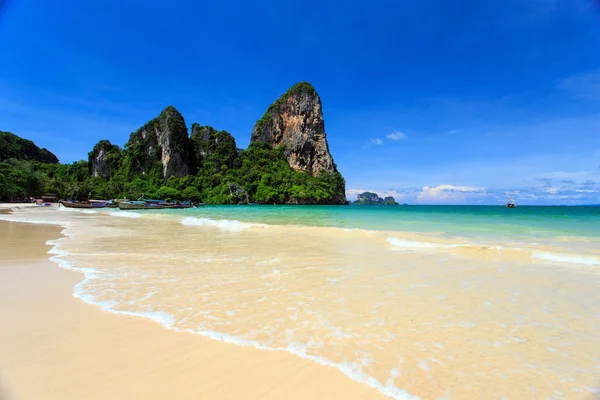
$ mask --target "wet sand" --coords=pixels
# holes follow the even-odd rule
[[[62,269],[47,259],[47,240],[59,238],[61,229],[55,226],[0,221],[0,391],[1,400],[56,399],[250,399],[374,399],[385,398],[373,389],[350,380],[339,371],[281,351],[267,351],[220,342],[183,332],[174,332],[146,319],[107,313],[73,298],[73,287],[83,279],[82,274]]]

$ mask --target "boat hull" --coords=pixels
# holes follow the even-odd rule
[[[146,210],[153,209],[151,210],[160,209],[164,209],[165,207],[161,205],[153,205],[146,203],[142,201],[133,201],[129,202],[118,202],[118,208],[121,210]]]
[[[145,210],[168,209],[182,209],[193,208],[194,204],[190,201],[175,201],[171,202],[171,201],[148,199],[141,197],[143,198],[136,200],[122,200],[117,202],[119,209],[124,210]]]
[[[100,203],[77,202],[70,202],[60,201],[59,203],[65,207],[68,208],[89,209],[102,208],[112,208],[116,207],[116,205]]]
[[[166,209],[182,209],[193,208],[193,206],[191,205],[161,205]]]

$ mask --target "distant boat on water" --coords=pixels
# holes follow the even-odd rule
[[[512,201],[510,197],[508,197],[508,201],[506,205],[506,208],[516,208],[516,204],[513,199]]]

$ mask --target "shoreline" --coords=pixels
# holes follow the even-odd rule
[[[162,397],[184,398],[201,384],[193,383],[207,376],[225,388],[210,398],[270,398],[263,393],[281,390],[275,398],[288,397],[287,390],[300,398],[374,398],[390,397],[404,400],[416,395],[426,400],[455,395],[486,398],[501,394],[512,398],[546,394],[594,392],[595,354],[587,351],[596,336],[594,320],[586,317],[596,298],[595,269],[580,255],[600,255],[587,239],[579,243],[556,239],[557,246],[583,250],[576,258],[536,257],[497,246],[417,245],[413,243],[352,229],[323,228],[243,226],[238,221],[199,219],[195,223],[161,214],[81,212],[68,212],[39,208],[14,208],[14,216],[0,215],[0,219],[23,231],[10,237],[27,250],[15,252],[21,260],[27,278],[9,280],[9,286],[32,291],[26,299],[41,298],[34,286],[50,282],[43,290],[55,289],[54,294],[38,301],[36,321],[67,316],[90,325],[102,314],[105,322],[67,341],[75,343],[102,333],[100,365],[110,370],[102,356],[112,354],[112,363],[122,364],[124,358],[139,364],[129,376],[150,375],[184,388],[174,396],[165,393]],[[33,232],[40,235],[49,222],[55,225],[54,235],[38,240],[53,247],[49,253],[70,282],[44,277],[52,267],[25,268],[48,258],[45,245],[36,260]],[[158,365],[155,353],[131,350],[147,332],[149,319],[159,324],[145,347],[189,337],[202,351],[171,343]],[[256,373],[250,381],[267,380],[260,394],[234,388],[221,376],[246,376],[248,368]],[[180,382],[181,372],[172,378],[172,368],[162,367],[166,359],[170,367],[195,370],[201,376]],[[123,338],[110,332],[117,331],[137,336],[117,351],[110,344]],[[26,300],[0,297],[0,303],[19,304],[18,314],[27,314]],[[128,376],[103,396],[111,398],[127,389]],[[87,354],[88,342],[64,353]],[[296,379],[298,365],[302,366],[308,378]],[[574,320],[566,327],[561,317],[575,314]],[[44,365],[52,372],[62,361]],[[540,250],[539,243],[530,243],[529,250]],[[94,312],[73,298],[95,306]],[[214,375],[215,364],[222,365],[221,374]],[[47,333],[43,325],[29,331]],[[285,373],[280,369],[288,363],[295,364]],[[538,309],[551,296],[555,302]],[[44,307],[53,302],[58,304],[47,311]],[[329,388],[339,380],[340,390]],[[364,395],[351,388],[361,386]],[[297,258],[298,250],[309,257]],[[567,328],[573,335],[560,335]],[[63,336],[52,342],[66,342]],[[326,371],[330,376],[318,382]],[[14,325],[27,325],[27,319]],[[80,328],[69,324],[69,331]],[[81,393],[73,398],[90,397]],[[87,359],[77,361],[85,367]],[[10,230],[0,229],[0,236]]]
[[[281,351],[269,351],[217,341],[186,332],[176,332],[144,318],[104,312],[72,297],[74,286],[84,279],[80,273],[64,269],[48,259],[49,241],[58,239],[63,228],[58,226],[0,221],[2,236],[11,236],[11,243],[1,240],[0,276],[0,327],[0,354],[5,355],[0,362],[0,388],[7,400],[43,398],[47,399],[164,398],[279,398],[382,399],[386,397],[370,387],[353,381],[336,369]]]

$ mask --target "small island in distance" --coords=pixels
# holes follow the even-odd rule
[[[399,205],[392,196],[388,196],[384,198],[379,197],[376,193],[370,192],[364,192],[357,195],[357,200],[353,202],[353,204],[360,205],[392,205],[396,206]]]

